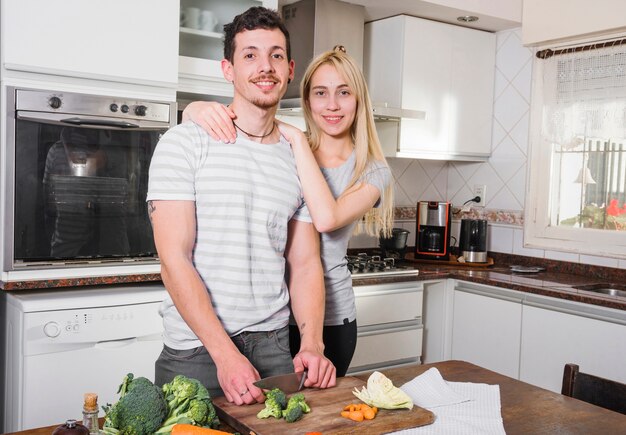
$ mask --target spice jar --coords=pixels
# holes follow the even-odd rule
[[[72,419],[70,419],[66,421],[66,423],[58,427],[53,431],[52,435],[88,435],[90,431],[86,427]]]
[[[99,434],[98,410],[98,406],[97,402],[98,396],[94,393],[87,393],[84,395],[83,416],[83,424],[88,430],[88,434]]]

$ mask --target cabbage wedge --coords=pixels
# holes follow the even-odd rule
[[[367,386],[360,391],[355,387],[353,394],[362,401],[371,406],[375,406],[379,408],[388,409],[399,409],[403,408],[412,409],[413,405],[412,399],[403,391],[393,385],[392,381],[380,372],[376,371],[368,377]]]

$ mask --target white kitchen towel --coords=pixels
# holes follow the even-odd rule
[[[429,409],[437,407],[465,402],[471,399],[470,398],[459,394],[452,390],[448,384],[443,378],[437,368],[433,367],[417,377],[401,386],[401,389],[411,397],[415,405],[420,407]]]
[[[430,425],[393,432],[394,435],[505,435],[505,432],[501,415],[501,410],[499,386],[473,383],[449,382],[444,381],[452,392],[470,400],[435,407],[431,410],[436,416],[435,422]],[[401,387],[417,404],[418,397],[414,397],[414,392],[410,387],[408,392],[404,386],[414,383],[415,379]],[[453,397],[447,393],[444,397]]]

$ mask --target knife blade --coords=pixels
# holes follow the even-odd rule
[[[262,389],[269,390],[274,388],[278,388],[287,394],[294,393],[301,390],[306,379],[307,373],[307,369],[302,372],[292,373],[290,374],[267,377],[254,382],[254,385]]]

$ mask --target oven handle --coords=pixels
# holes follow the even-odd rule
[[[102,120],[94,119],[85,119],[77,117],[60,119],[61,122],[76,125],[86,125],[103,126],[123,128],[139,128],[139,125],[131,123],[124,121]]]
[[[132,123],[123,120],[121,121],[111,118],[91,116],[73,117],[68,114],[25,111],[19,111],[15,113],[17,119],[31,121],[40,123],[57,124],[63,124],[99,126],[103,128],[126,129],[133,129],[138,128],[144,130],[164,130],[170,127],[169,123],[146,120],[139,120]]]

